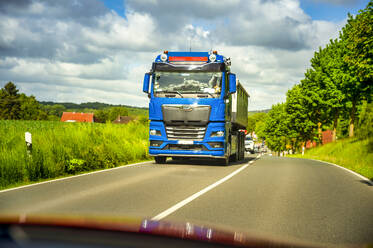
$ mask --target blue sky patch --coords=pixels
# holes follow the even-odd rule
[[[124,0],[100,0],[103,1],[106,7],[112,10],[113,10],[119,15],[123,17],[125,17],[125,5]]]
[[[300,0],[300,5],[303,10],[307,14],[314,20],[322,20],[329,21],[338,22],[342,21],[347,18],[347,13],[354,14],[352,15],[358,14],[359,9],[363,9],[368,5],[369,0],[360,0],[350,4],[346,4],[342,5],[342,4],[336,5],[338,4],[327,3],[319,1],[317,2],[313,0]]]

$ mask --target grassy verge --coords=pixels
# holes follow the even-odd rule
[[[329,162],[334,163],[349,169],[358,173],[372,180],[373,180],[373,138],[368,138],[363,140],[353,139],[346,139],[331,143],[318,147],[307,150],[306,151],[304,156],[298,154],[289,156],[295,157],[316,159]]]
[[[68,175],[79,174],[83,172],[115,167],[119,165],[142,161],[149,159],[147,152],[148,136],[148,125],[137,122],[133,122],[126,125],[78,123],[69,123],[38,121],[0,121],[0,189],[36,182]],[[32,156],[27,155],[24,137],[26,130],[32,134],[33,147]]]

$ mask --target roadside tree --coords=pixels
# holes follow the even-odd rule
[[[19,119],[20,117],[21,105],[19,97],[18,90],[16,87],[16,85],[11,82],[8,82],[0,91],[0,119]]]
[[[372,97],[373,67],[373,1],[370,1],[365,9],[361,10],[358,15],[355,16],[349,15],[346,26],[342,30],[340,34],[340,39],[345,49],[345,52],[343,56],[343,62],[345,62],[350,75],[347,79],[342,81],[342,88],[346,97],[350,102],[350,118],[349,135],[350,137],[354,136],[354,129],[358,105],[363,100],[371,101]]]

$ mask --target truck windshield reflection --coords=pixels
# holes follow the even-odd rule
[[[156,93],[176,93],[180,95],[182,94],[195,93],[208,94],[213,97],[218,97],[221,91],[222,77],[222,72],[187,72],[189,73],[181,72],[155,72],[154,91]]]

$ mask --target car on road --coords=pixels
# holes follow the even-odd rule
[[[254,151],[254,142],[250,136],[246,136],[245,141],[245,151],[248,152],[252,153],[253,155]]]

